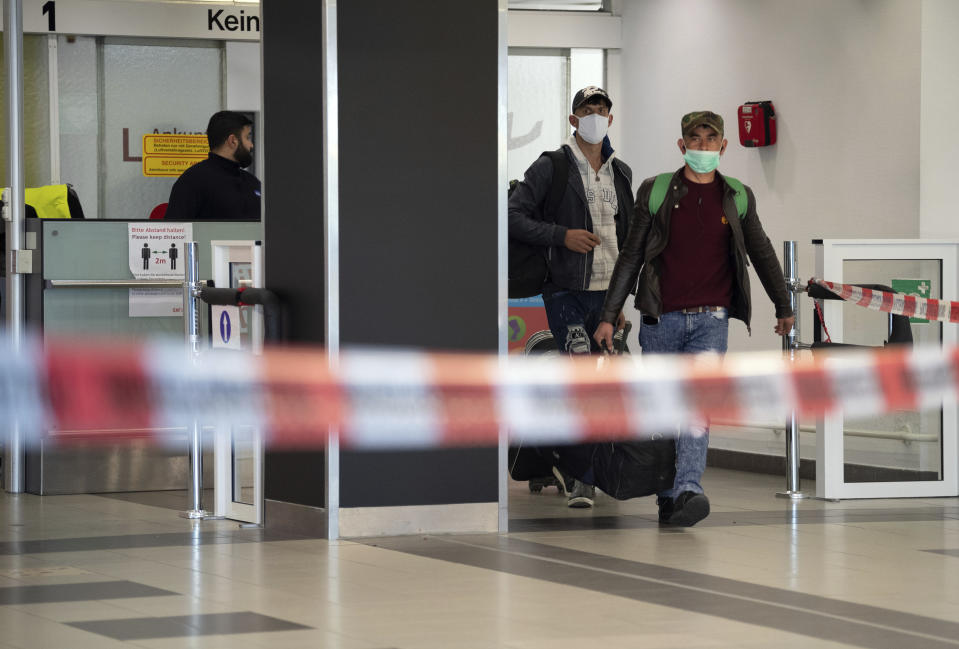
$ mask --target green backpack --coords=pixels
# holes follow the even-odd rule
[[[649,199],[649,209],[651,215],[655,215],[661,207],[664,200],[674,173],[663,173],[656,177]],[[748,197],[743,184],[737,179],[730,176],[723,176],[728,185],[734,190],[735,194],[734,198],[738,214],[741,220],[745,216],[748,205]]]

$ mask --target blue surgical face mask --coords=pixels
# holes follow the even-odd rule
[[[706,174],[711,172],[718,168],[720,157],[720,151],[708,151],[687,149],[684,155],[684,159],[689,166],[695,173],[702,174]]]

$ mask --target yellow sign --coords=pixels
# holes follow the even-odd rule
[[[178,176],[191,166],[207,158],[209,150],[208,141],[206,135],[164,134],[144,134],[143,139],[142,171],[145,177],[174,177]]]

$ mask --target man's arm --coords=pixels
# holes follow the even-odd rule
[[[636,283],[638,275],[644,263],[646,243],[652,220],[648,204],[653,178],[644,181],[638,191],[626,238],[618,256],[606,295],[601,320],[610,323],[615,323],[629,295]]]
[[[172,187],[164,220],[179,221],[196,221],[200,210],[199,196],[189,179],[181,175]]]
[[[550,191],[553,173],[553,162],[546,156],[541,156],[527,169],[523,181],[519,182],[510,196],[508,215],[509,237],[531,244],[545,246],[564,246],[567,227],[544,221],[544,209],[546,198]]]
[[[783,271],[774,249],[757,215],[755,196],[750,188],[746,187],[748,202],[747,212],[742,221],[742,227],[746,251],[767,294],[775,306],[775,310],[777,321],[777,332],[781,335],[788,334],[788,329],[781,334],[779,330],[785,326],[784,321],[794,317]]]

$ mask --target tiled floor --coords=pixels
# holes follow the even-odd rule
[[[168,497],[33,496],[0,494],[0,649],[141,647],[161,649],[178,647],[399,649],[436,648],[588,649],[593,647],[760,648],[776,647],[959,648],[959,499],[893,500],[791,503],[772,496],[783,485],[780,478],[709,469],[705,479],[714,514],[691,530],[659,529],[652,498],[619,503],[600,495],[595,510],[569,510],[554,490],[531,495],[524,484],[513,483],[511,491],[512,534],[504,535],[420,536],[331,543],[239,528],[229,521],[191,522],[178,517]]]

